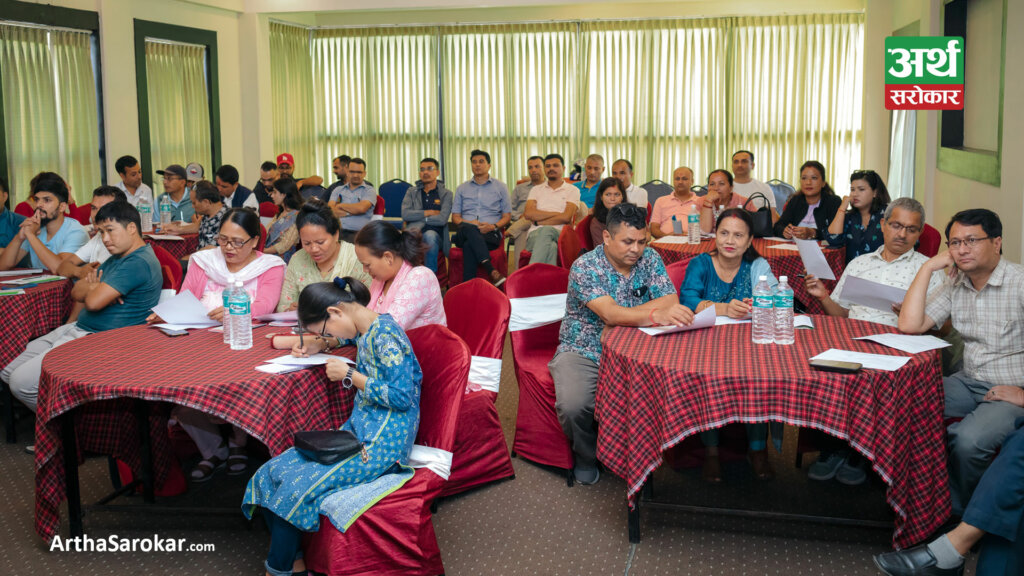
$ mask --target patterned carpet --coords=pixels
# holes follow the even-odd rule
[[[878,575],[870,555],[889,549],[890,533],[885,530],[645,509],[642,520],[642,542],[632,547],[627,538],[624,482],[607,473],[596,486],[568,488],[559,473],[515,458],[516,478],[441,501],[434,520],[447,575],[776,575]],[[33,460],[21,450],[31,437],[32,421],[26,417],[17,422],[21,443],[0,445],[0,576],[67,575],[261,574],[269,538],[263,525],[246,523],[242,515],[196,514],[170,511],[92,512],[85,519],[86,533],[95,540],[114,534],[122,537],[186,538],[189,544],[213,544],[215,552],[87,553],[49,551],[33,532]],[[794,437],[789,433],[782,454],[772,455],[778,478],[771,482],[755,482],[745,461],[726,463],[724,485],[705,486],[696,469],[679,472],[664,467],[655,474],[655,498],[698,505],[860,517],[886,521],[892,519],[884,498],[884,487],[878,479],[856,488],[807,481],[804,471],[794,468]],[[169,506],[230,507],[239,503],[246,479],[221,476],[172,501],[159,503]],[[81,469],[83,501],[92,502],[111,490],[105,458],[90,458]],[[511,445],[517,397],[510,350],[506,349],[499,409],[507,439]],[[141,497],[128,497],[117,502],[141,506]],[[973,574],[974,559],[970,561],[967,574]]]

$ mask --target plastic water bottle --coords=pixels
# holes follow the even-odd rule
[[[160,219],[159,218],[161,229],[172,222],[172,206],[168,196],[163,194],[159,203]]]
[[[152,213],[153,209],[151,199],[147,196],[143,194],[138,203],[137,208],[141,218],[142,232],[152,232],[153,228],[153,222]]]
[[[699,244],[701,240],[700,221],[700,217],[697,211],[696,205],[692,204],[690,206],[690,212],[687,217],[688,237],[688,242],[691,244]]]
[[[222,293],[224,312],[222,323],[223,327],[223,343],[230,345],[231,343],[231,329],[232,325],[229,312],[230,310],[230,295],[234,288],[235,281],[234,276],[229,276],[227,285],[225,287]]]
[[[794,300],[794,295],[793,291],[788,284],[788,280],[786,276],[781,276],[774,297],[774,317],[775,327],[774,340],[776,344],[790,345],[794,343],[795,334],[794,323],[794,312],[793,308]]]
[[[773,296],[766,276],[760,276],[753,290],[752,331],[752,343],[757,344],[772,344],[774,337]]]
[[[230,293],[229,308],[231,328],[231,350],[244,350],[252,347],[252,333],[250,303],[249,294],[244,290],[242,281],[235,281],[235,289]]]
[[[713,215],[715,223],[717,224],[719,217],[723,213],[725,209],[725,205],[719,205],[713,209]]]

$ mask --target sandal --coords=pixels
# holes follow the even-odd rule
[[[232,476],[236,475],[240,475],[246,472],[248,464],[248,456],[244,447],[237,446],[229,447],[229,455],[227,459],[227,474]]]
[[[214,455],[213,457],[200,461],[198,465],[191,471],[190,476],[193,482],[199,483],[208,481],[213,475],[216,470],[225,466],[225,460]]]

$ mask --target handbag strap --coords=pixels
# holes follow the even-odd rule
[[[748,197],[746,201],[743,206],[744,209],[746,209],[747,205],[756,197],[760,196],[764,201],[765,204],[760,208],[758,208],[758,211],[770,208],[770,203],[767,197],[763,193],[759,192],[756,192],[749,197]]]

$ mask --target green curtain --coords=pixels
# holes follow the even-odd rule
[[[147,39],[145,45],[152,170],[159,170],[171,164],[185,165],[191,162],[198,162],[203,165],[208,178],[212,172],[211,126],[206,71],[206,46],[174,43]]]
[[[306,28],[270,22],[271,71],[270,82],[273,124],[273,138],[275,155],[286,152],[292,154],[296,164],[294,173],[296,177],[305,177],[315,173],[330,174],[328,161],[328,172],[322,172],[322,165],[316,162],[316,131],[318,124],[314,111],[314,94],[310,33]],[[344,83],[344,77],[336,77],[331,82]]]
[[[8,25],[0,25],[0,68],[3,72],[4,119],[6,128],[7,162],[13,203],[27,199],[30,179],[40,171],[53,171],[62,175],[68,182],[77,203],[89,202],[93,189],[101,183],[99,129],[95,79],[92,62],[90,33]]]

